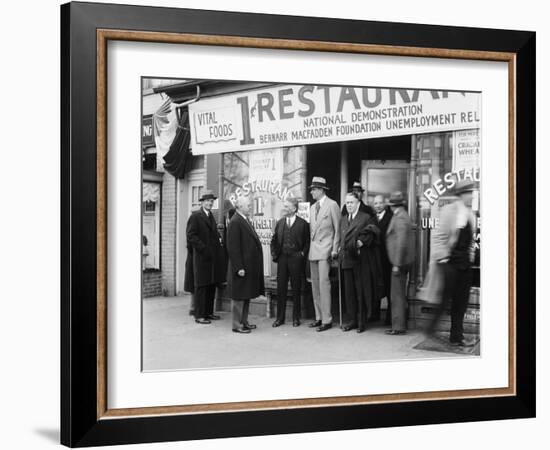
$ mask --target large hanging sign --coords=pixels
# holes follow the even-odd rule
[[[205,99],[189,105],[192,150],[195,155],[343,141],[378,137],[479,128],[481,118],[480,93],[378,88],[365,88],[300,85],[279,85],[271,87]]]

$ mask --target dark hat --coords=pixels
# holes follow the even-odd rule
[[[466,192],[470,192],[474,190],[475,189],[474,184],[472,181],[466,180],[461,180],[456,183],[454,190],[454,194],[458,196],[459,195]]]
[[[208,189],[205,189],[202,193],[200,199],[199,197],[199,201],[210,199],[216,200],[217,198],[214,194],[212,190]]]
[[[360,191],[364,192],[364,188],[362,187],[360,182],[356,181],[355,181],[352,186],[351,189],[357,189],[355,188],[362,190]]]
[[[311,186],[309,186],[309,189],[315,188],[319,188],[327,190],[329,190],[329,188],[327,186],[325,178],[321,177],[315,177],[317,176],[313,177]]]
[[[398,191],[391,194],[388,203],[389,206],[401,206],[405,204],[405,200],[402,192]]]

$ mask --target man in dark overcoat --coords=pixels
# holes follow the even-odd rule
[[[413,230],[412,223],[408,213],[405,208],[405,201],[402,192],[395,192],[390,196],[389,204],[394,214],[387,230],[386,243],[388,257],[392,265],[391,279],[392,303],[392,328],[386,331],[387,334],[394,335],[406,334],[406,313],[408,305],[406,291],[407,275],[414,260],[415,254],[415,236]]]
[[[286,303],[289,277],[293,296],[293,326],[299,326],[301,315],[301,297],[302,283],[305,278],[306,259],[309,251],[310,243],[310,230],[308,222],[297,216],[298,202],[297,198],[288,198],[283,203],[283,217],[276,224],[271,243],[271,252],[273,261],[277,263],[277,317],[272,326],[277,327],[285,323]]]
[[[380,231],[380,254],[385,291],[384,293],[387,299],[387,309],[385,319],[384,321],[386,325],[391,325],[391,276],[392,266],[388,258],[386,246],[386,235],[389,224],[393,216],[393,213],[391,209],[386,203],[383,195],[375,195],[373,205],[375,210]],[[373,320],[380,320],[380,302],[376,302],[373,306]]]
[[[375,277],[377,266],[373,272],[371,266],[378,263],[376,255],[367,256],[376,250],[378,230],[376,226],[376,220],[373,215],[360,210],[360,202],[358,194],[351,192],[346,195],[346,207],[348,214],[341,219],[340,232],[341,233],[339,259],[344,291],[346,316],[346,320],[342,327],[343,331],[349,331],[356,328],[358,332],[362,332],[366,329],[367,314],[372,307],[372,297],[373,285],[379,282]],[[364,267],[365,263],[369,267]]]
[[[249,218],[250,202],[248,197],[241,196],[236,199],[235,206],[236,211],[229,223],[227,233],[227,251],[229,259],[228,272],[228,293],[232,300],[232,331],[239,333],[248,333],[257,326],[248,322],[249,303],[251,299],[265,294],[264,281],[263,254],[261,242]]]
[[[186,274],[185,286],[193,285],[195,297],[195,322],[201,324],[208,324],[221,318],[213,313],[216,287],[225,282],[226,273],[224,260],[225,255],[217,228],[216,222],[211,210],[216,197],[211,190],[205,190],[200,198],[201,207],[192,213],[188,220],[186,232],[188,245],[192,247],[192,281],[188,278],[191,274]]]

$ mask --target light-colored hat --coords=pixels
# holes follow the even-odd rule
[[[327,190],[329,190],[328,186],[327,188],[326,179],[322,177],[313,176],[312,183],[310,187],[309,185],[309,189],[314,188],[321,188]]]
[[[388,203],[389,206],[401,206],[405,204],[405,200],[402,192],[398,191],[391,194]]]
[[[470,192],[476,189],[473,182],[468,180],[462,180],[457,182],[454,189],[454,194],[458,196],[459,195],[466,192]]]
[[[199,201],[201,201],[209,199],[213,199],[213,200],[217,199],[212,190],[208,189],[205,189],[202,193],[200,199],[199,197]]]

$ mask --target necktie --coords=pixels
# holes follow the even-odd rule
[[[287,227],[290,228],[290,224],[291,222],[290,218],[287,218]]]
[[[350,213],[348,216],[348,224],[350,224],[352,220],[352,216]]]
[[[320,208],[320,202],[317,202],[316,205],[316,209],[315,218],[317,219]]]

